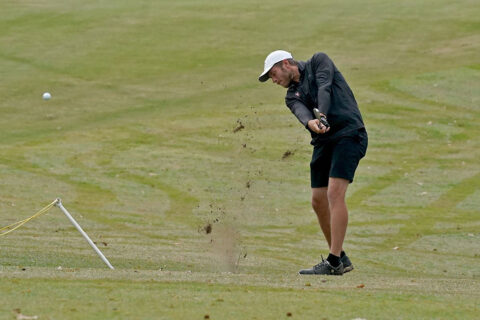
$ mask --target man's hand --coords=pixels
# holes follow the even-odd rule
[[[307,123],[310,130],[318,134],[323,134],[329,131],[330,129],[330,127],[326,127],[319,119],[315,119],[308,121],[308,123]]]

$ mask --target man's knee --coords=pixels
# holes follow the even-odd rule
[[[334,205],[340,202],[345,202],[345,196],[346,192],[349,182],[348,180],[340,178],[330,178],[329,183],[329,187],[327,193],[327,198],[330,205]]]
[[[327,189],[328,188],[315,188],[313,189],[312,190],[312,206],[314,209],[319,208],[326,206],[328,206]]]

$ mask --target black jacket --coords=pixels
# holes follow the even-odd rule
[[[304,126],[310,131],[312,138],[311,145],[317,145],[344,136],[350,135],[355,131],[365,127],[353,93],[342,75],[338,70],[330,58],[324,53],[315,53],[311,59],[305,62],[299,61],[298,66],[300,74],[300,79],[299,83],[292,82],[288,90],[285,98],[286,104]],[[316,134],[309,129],[307,124],[309,120],[315,119],[313,112],[314,107],[318,108],[321,113],[325,114],[330,125],[330,131],[324,134]]]

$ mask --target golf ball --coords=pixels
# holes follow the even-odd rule
[[[51,94],[49,92],[45,92],[42,97],[43,97],[44,100],[50,100],[51,98]]]

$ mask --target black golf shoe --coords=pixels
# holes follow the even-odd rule
[[[341,263],[342,261],[344,271],[342,272],[346,273],[352,271],[354,268],[352,263],[348,257],[349,256],[345,255],[344,256],[340,258]]]
[[[314,266],[310,269],[304,269],[299,271],[299,274],[306,275],[343,275],[344,271],[344,267],[342,262],[340,262],[340,265],[336,268],[332,266],[329,262],[322,257],[322,261],[318,264]]]

